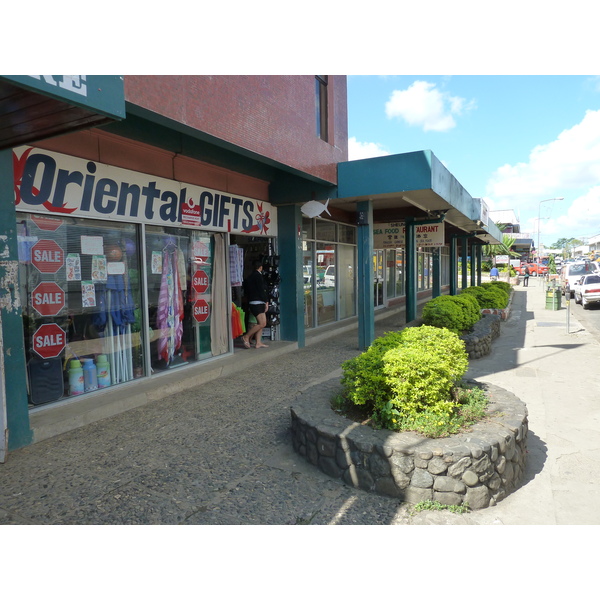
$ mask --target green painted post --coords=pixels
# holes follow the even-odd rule
[[[477,277],[476,286],[480,286],[482,282],[482,244],[478,244],[474,247],[476,248],[477,266]]]
[[[470,284],[473,288],[476,284],[476,274],[477,270],[476,261],[476,250],[477,246],[476,246],[471,239],[470,244]],[[466,243],[469,244],[469,242]]]
[[[417,258],[416,249],[416,239],[415,230],[416,224],[413,218],[408,217],[405,221],[405,256],[406,278],[406,322],[408,323],[416,319],[417,307],[417,267],[416,262]]]
[[[434,247],[432,251],[432,299],[441,295],[441,270],[440,247]]]
[[[358,227],[357,236],[357,251],[358,255],[357,276],[358,311],[358,340],[359,350],[366,350],[374,340],[374,309],[373,268],[373,206],[372,201],[362,201],[357,204]]]
[[[458,279],[457,275],[458,263],[457,240],[457,236],[452,234],[450,242],[450,257],[449,261],[450,275],[450,295],[456,295],[458,288]]]
[[[461,236],[461,269],[462,273],[461,288],[464,289],[468,287],[467,283],[468,281],[468,268],[467,270],[468,262],[468,238],[465,236]]]
[[[285,205],[278,207],[278,251],[280,255],[280,263],[279,267],[281,279],[279,289],[281,314],[285,316],[280,325],[281,339],[288,341],[297,341],[299,347],[305,347],[304,308],[304,294],[297,291],[304,289],[303,277],[302,228],[302,217],[300,205]]]
[[[5,377],[6,409],[8,436],[8,449],[12,450],[31,444],[33,437],[30,427],[26,383],[27,379],[22,310],[22,302],[26,302],[27,298],[21,298],[19,294],[17,233],[13,186],[9,183],[13,181],[12,150],[0,151],[0,181],[4,182],[0,189],[0,213],[3,217],[0,221],[0,312],[4,350],[3,363],[5,374],[11,374]]]

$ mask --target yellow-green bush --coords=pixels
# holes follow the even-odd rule
[[[424,325],[405,329],[399,333],[387,334],[361,355],[344,363],[342,382],[346,399],[355,404],[369,407],[375,421],[383,427],[396,430],[401,419],[425,412],[435,415],[449,415],[456,407],[451,392],[468,368],[468,359],[463,341],[454,333],[446,329]]]

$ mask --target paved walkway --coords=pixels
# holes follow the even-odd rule
[[[341,362],[358,354],[355,330],[280,356],[274,347],[266,351],[261,365],[50,439],[9,454],[7,463],[0,466],[0,524],[495,524],[600,524],[600,374],[600,344],[571,317],[569,334],[566,327],[566,310],[546,310],[543,283],[532,278],[529,288],[516,287],[512,312],[490,356],[472,362],[467,376],[507,388],[527,403],[529,414],[529,459],[524,485],[497,506],[459,516],[442,510],[414,513],[397,501],[356,490],[330,479],[291,451],[289,431],[289,407],[298,391],[338,373]],[[376,334],[397,328],[404,318],[403,313],[376,324]]]

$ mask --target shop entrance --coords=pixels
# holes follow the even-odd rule
[[[279,267],[279,257],[276,253],[275,240],[272,238],[231,235],[229,252],[231,285],[232,310],[238,313],[239,321],[234,313],[234,325],[232,334],[235,348],[244,348],[241,336],[255,321],[249,310],[242,285],[244,280],[252,271],[252,265],[255,260],[261,260],[269,299],[269,310],[267,314],[267,325],[263,330],[262,335],[263,339],[275,341],[279,339],[280,310],[279,301],[279,286],[280,282]],[[242,327],[241,332],[238,326]]]

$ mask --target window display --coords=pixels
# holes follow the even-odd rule
[[[132,225],[65,217],[18,214],[18,234],[21,292],[30,399],[33,405],[43,404],[66,397],[91,392],[142,376],[144,372],[143,347],[141,336],[141,301],[137,227]]]

